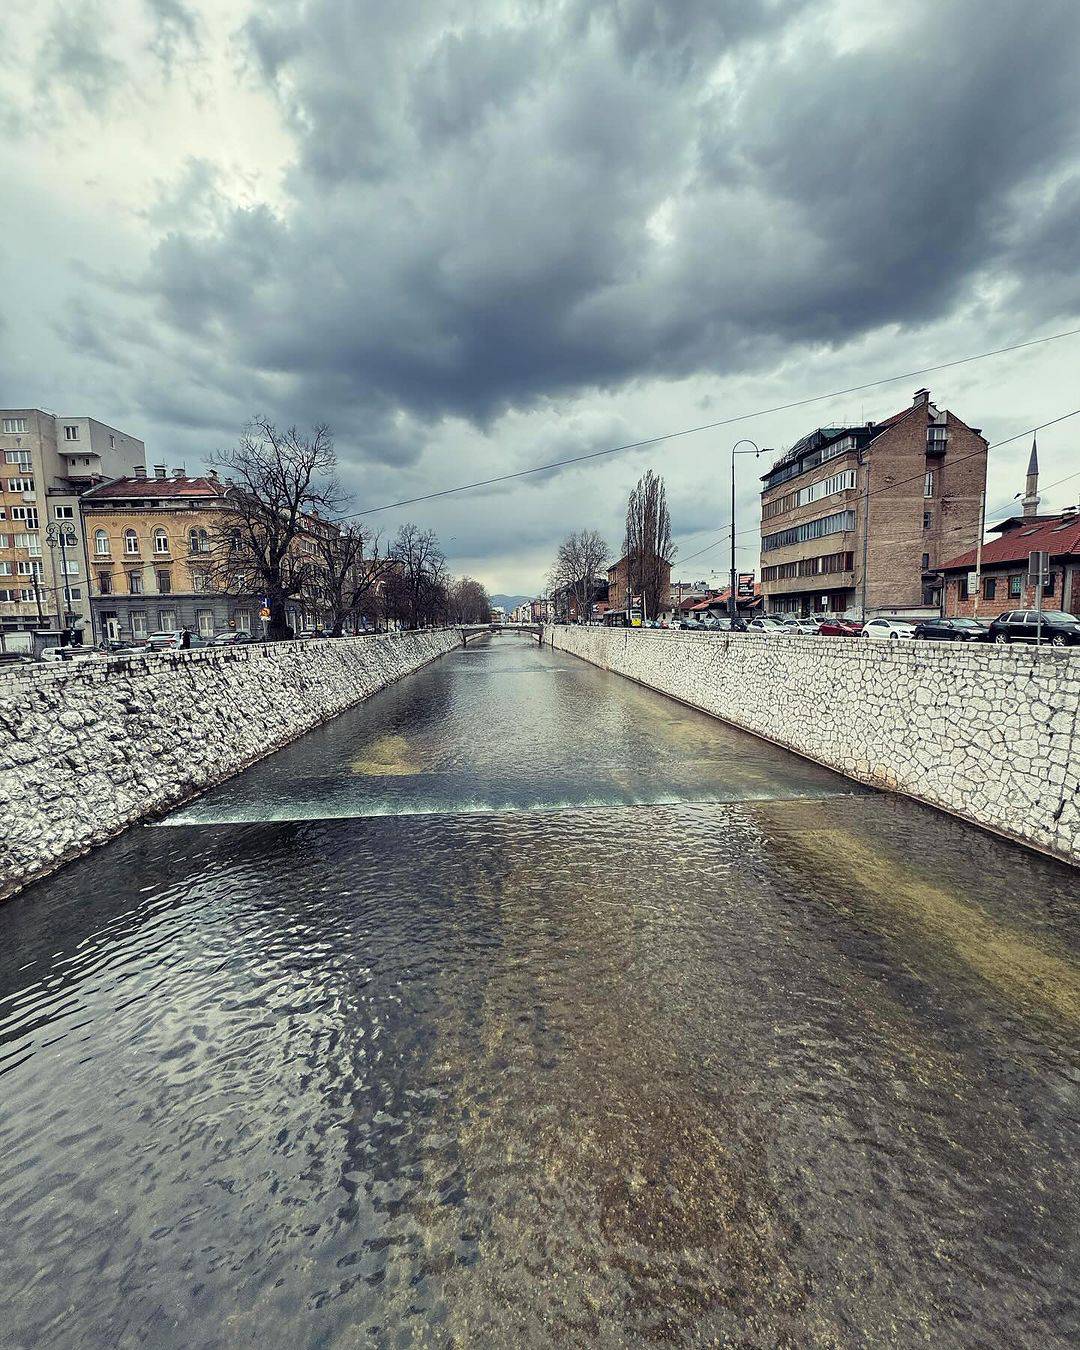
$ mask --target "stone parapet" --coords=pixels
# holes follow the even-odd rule
[[[0,898],[134,823],[176,805],[261,758],[398,679],[462,644],[461,631],[449,630],[202,649],[46,666],[14,667],[0,673],[0,812],[5,823],[0,843]]]
[[[543,641],[779,744],[865,784],[902,793],[1075,864],[1080,864],[1080,651],[964,644],[745,634],[716,634],[556,626],[545,629]]]

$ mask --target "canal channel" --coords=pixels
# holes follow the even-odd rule
[[[0,1346],[20,1347],[621,1346],[631,1344],[778,1346],[1061,1346],[1077,1344],[1078,1122],[1080,1118],[1080,936],[1076,872],[908,801],[878,794],[653,693],[516,635],[461,648],[156,823],[136,828],[0,906]]]

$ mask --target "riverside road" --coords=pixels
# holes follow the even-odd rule
[[[127,833],[0,907],[0,1346],[17,1347],[625,1346],[1067,1346],[1080,1339],[1077,1291],[1080,945],[1076,872],[907,801],[878,794],[587,664],[508,634],[456,651],[165,818]]]

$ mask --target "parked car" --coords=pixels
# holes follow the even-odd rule
[[[12,666],[24,664],[32,664],[33,658],[24,652],[12,651],[0,651],[0,667],[7,666]]]
[[[44,662],[53,664],[80,661],[100,658],[102,654],[98,652],[95,648],[82,646],[53,646],[42,649],[39,659]]]
[[[784,633],[788,631],[788,625],[777,617],[763,616],[749,620],[746,631],[770,634]]]
[[[820,623],[816,631],[821,635],[832,636],[859,636],[862,632],[862,624],[857,621],[844,618],[831,618]]]
[[[705,626],[703,621],[698,615],[690,614],[683,620],[683,627],[688,630],[702,630]]]
[[[877,617],[868,621],[862,628],[862,636],[871,639],[896,640],[903,639],[912,640],[915,635],[915,626],[911,621],[882,617]]]
[[[918,639],[941,641],[977,641],[984,642],[989,639],[988,626],[974,619],[960,617],[958,618],[936,618],[922,621],[916,624],[914,636]]]
[[[234,631],[230,630],[213,636],[209,641],[209,645],[219,646],[240,644],[252,641],[251,635],[242,631]]]
[[[816,635],[821,625],[820,620],[810,617],[796,618],[790,625],[797,634],[803,634]]]
[[[1080,644],[1080,618],[1062,611],[1048,610],[1041,613],[1035,610],[1018,610],[1003,613],[989,625],[989,639],[995,643],[1028,642],[1034,643],[1040,640],[1053,646],[1062,646]]]
[[[184,629],[177,630],[160,630],[149,634],[146,642],[151,650],[158,651],[180,649],[184,647]],[[188,630],[188,644],[191,648],[206,645],[206,640],[197,633]]]

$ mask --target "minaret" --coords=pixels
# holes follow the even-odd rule
[[[1036,440],[1034,436],[1027,470],[1025,492],[1022,502],[1023,514],[1025,518],[1034,517],[1037,513],[1039,503],[1038,486],[1038,461]]]

